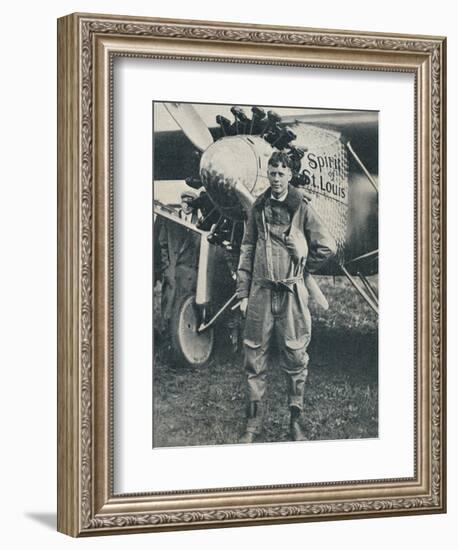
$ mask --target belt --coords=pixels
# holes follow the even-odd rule
[[[273,280],[266,278],[259,278],[256,282],[263,288],[267,288],[271,290],[282,291],[294,292],[294,287],[299,281],[303,280],[302,274],[298,276],[285,279],[277,280]]]

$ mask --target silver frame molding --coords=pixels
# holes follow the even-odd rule
[[[345,31],[83,14],[74,14],[58,19],[58,531],[74,536],[248,525],[445,512],[446,488],[445,379],[445,101],[446,40],[442,37],[393,35]],[[330,68],[413,73],[415,80],[415,295],[415,477],[402,479],[256,487],[118,495],[113,493],[112,420],[113,341],[112,318],[113,299],[112,118],[112,60],[117,56]]]

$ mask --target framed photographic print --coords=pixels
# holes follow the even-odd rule
[[[84,14],[74,14],[58,20],[58,149],[59,308],[58,389],[58,530],[73,536],[445,512],[445,38]]]

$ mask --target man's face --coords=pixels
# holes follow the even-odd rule
[[[181,208],[184,213],[185,214],[187,215],[192,212],[192,208],[188,201],[182,199],[181,204]]]
[[[278,197],[284,194],[287,189],[292,176],[291,170],[287,167],[283,165],[275,166],[268,164],[268,177],[272,192],[273,197]]]

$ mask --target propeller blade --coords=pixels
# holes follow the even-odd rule
[[[328,302],[313,276],[308,273],[304,274],[305,283],[310,295],[321,308],[328,311],[329,306]]]
[[[213,138],[210,132],[200,116],[191,104],[173,103],[164,103],[165,107],[171,116],[196,148],[202,152],[208,148],[213,142]]]

